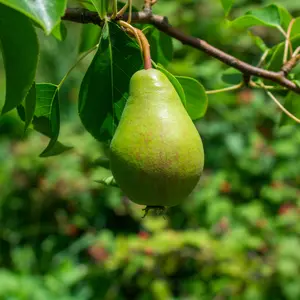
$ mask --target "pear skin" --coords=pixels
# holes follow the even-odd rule
[[[112,174],[121,189],[130,200],[140,205],[155,206],[174,206],[179,204],[192,192],[199,180],[204,167],[204,152],[201,138],[192,121],[186,111],[175,89],[166,76],[161,71],[154,69],[137,71],[131,78],[129,96],[122,114],[121,119],[110,145],[110,161]]]

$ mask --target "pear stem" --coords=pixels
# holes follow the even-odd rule
[[[150,50],[150,46],[148,41],[146,37],[142,31],[134,27],[128,23],[124,21],[121,20],[117,22],[125,28],[135,37],[138,43],[143,54],[144,60],[144,69],[147,69],[145,70],[152,68],[152,63]]]
[[[138,29],[137,28],[137,32],[140,38],[143,50],[144,62],[144,69],[147,69],[145,70],[152,68],[151,59],[150,46],[148,41],[146,37],[142,31]]]
[[[141,42],[140,37],[137,31],[137,28],[134,27],[128,23],[124,21],[121,20],[117,22],[122,26],[130,33],[135,37],[139,45],[141,52],[143,51],[143,47]]]

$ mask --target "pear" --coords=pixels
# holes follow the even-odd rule
[[[138,204],[150,207],[165,207],[178,205],[192,192],[199,180],[203,170],[204,160],[204,154],[202,142],[199,134],[184,107],[175,89],[166,76],[160,71],[155,69],[139,70],[131,77],[130,84],[129,97],[122,114],[120,121],[110,145],[110,161],[112,174],[121,189],[130,200]]]

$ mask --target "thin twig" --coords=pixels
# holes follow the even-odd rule
[[[296,56],[300,51],[300,45],[299,48],[298,46],[294,52],[293,52],[292,56]]]
[[[169,24],[166,17],[155,15],[143,11],[132,13],[132,23],[148,24],[152,24],[159,30],[176,39],[181,42],[194,48],[200,50],[247,75],[259,77],[273,81],[286,88],[300,94],[300,88],[293,82],[285,77],[282,72],[276,72],[267,70],[253,66],[234,57],[211,45],[205,41],[195,37],[187,35],[178,29]],[[93,23],[101,26],[102,22],[98,16],[97,13],[89,11],[85,9],[75,9],[69,8],[61,19],[81,23]],[[128,14],[124,14],[121,19],[125,20],[128,18]]]
[[[290,40],[290,36],[293,25],[295,21],[295,19],[292,19],[290,23],[289,24],[286,37],[284,53],[283,60],[284,65],[287,62],[288,58],[288,51],[290,47],[291,56],[293,51],[292,48],[292,46]]]
[[[261,67],[265,60],[269,52],[269,49],[268,49],[265,51],[264,52],[259,61],[257,65],[257,67]]]
[[[285,63],[282,67],[280,71],[281,74],[286,77],[290,71],[294,68],[300,59],[300,54],[298,54],[300,51],[300,47],[297,47],[295,51],[292,54],[292,56],[290,60]]]
[[[59,84],[58,83],[57,87],[59,90],[69,75],[82,60],[99,47],[99,44],[98,44],[96,45],[95,46],[91,48],[82,55],[76,62],[68,71],[61,80]]]
[[[291,113],[285,108],[284,107],[275,97],[271,92],[268,91],[266,92],[271,98],[285,114],[298,123],[300,123],[300,119],[299,119]]]
[[[262,83],[261,85],[265,90],[265,91],[267,94],[276,104],[282,111],[283,112],[289,117],[295,121],[295,122],[300,123],[300,119],[299,119],[287,110],[276,98],[272,93],[264,88],[264,86]]]
[[[272,90],[281,91],[287,90],[287,88],[280,86],[276,86],[264,85],[264,89],[268,90]],[[251,81],[250,80],[249,85],[252,89],[253,88],[261,89],[263,87],[259,84],[254,83],[256,82]]]
[[[287,34],[281,26],[276,26],[285,38],[287,38]]]
[[[144,0],[144,2],[143,11],[148,14],[152,12],[152,7],[155,3],[156,5],[157,0]]]
[[[214,90],[206,91],[206,94],[214,94],[224,92],[236,90],[240,88],[245,84],[243,83],[243,82],[236,85],[228,87],[222,89]]]
[[[151,0],[144,0],[144,5],[143,9],[146,13],[151,12],[152,7],[151,2]]]

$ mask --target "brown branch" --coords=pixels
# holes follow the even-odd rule
[[[291,57],[291,59],[286,62],[281,68],[280,73],[284,76],[286,77],[292,70],[292,69],[296,67],[297,64],[300,60],[300,54],[296,54],[298,53],[296,49],[296,53]],[[300,47],[299,50],[300,52]]]
[[[300,54],[299,54],[295,56],[294,56],[283,65],[280,72],[284,76],[286,77],[297,64],[300,59]]]
[[[257,76],[277,83],[280,85],[300,94],[300,88],[293,82],[287,79],[282,72],[269,71],[264,69],[253,66],[234,57],[216,48],[205,41],[195,37],[187,35],[178,29],[171,26],[168,22],[166,17],[157,15],[153,15],[149,12],[142,11],[132,13],[132,23],[152,24],[159,30],[187,45],[200,50],[230,66],[240,71],[247,76]],[[96,12],[92,12],[85,9],[76,9],[68,8],[62,19],[65,20],[81,23],[92,23],[101,26],[103,21],[98,16]],[[129,15],[125,14],[120,18],[126,21]]]
[[[72,21],[73,22],[85,24],[92,23],[96,25],[102,26],[102,22],[103,23],[99,16],[97,12],[93,12],[83,8],[67,8],[65,12],[65,14],[62,18],[62,20]]]

